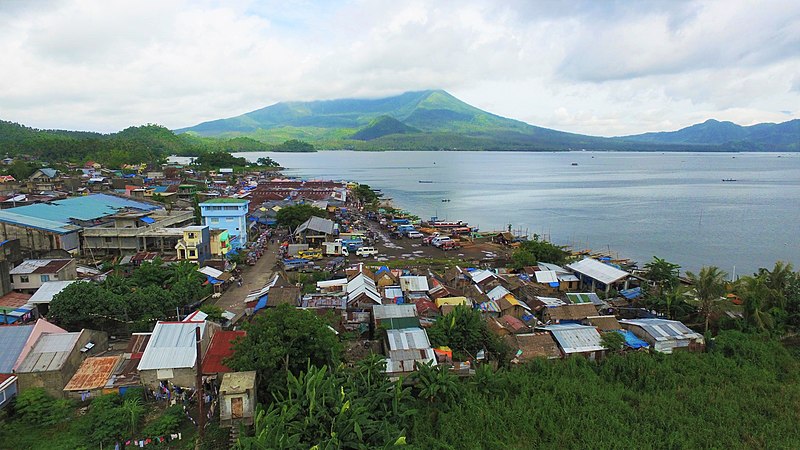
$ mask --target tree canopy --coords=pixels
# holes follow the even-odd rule
[[[546,241],[540,239],[538,235],[534,235],[533,239],[522,242],[512,255],[512,266],[516,269],[520,269],[527,266],[531,266],[535,265],[539,262],[545,262],[555,264],[562,264],[566,261],[567,253],[563,248]]]
[[[501,341],[488,328],[479,311],[463,306],[458,306],[450,313],[437,319],[435,323],[428,330],[428,335],[433,347],[448,346],[454,351],[454,358],[462,360],[473,359],[481,349],[503,357],[506,350]]]
[[[312,205],[304,203],[285,207],[279,210],[276,215],[276,219],[278,226],[286,227],[293,230],[313,216],[324,218],[327,218],[327,212],[323,209],[312,206]]]

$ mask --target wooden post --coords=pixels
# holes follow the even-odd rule
[[[203,392],[202,373],[201,336],[201,332],[199,324],[195,329],[196,345],[196,351],[197,355],[196,359],[197,369],[196,379],[198,400],[198,414],[199,440],[202,441],[204,437],[205,417]]]

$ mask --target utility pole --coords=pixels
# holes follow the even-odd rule
[[[196,359],[197,371],[196,376],[198,407],[198,413],[199,441],[201,442],[204,437],[205,418],[204,405],[204,399],[202,377],[202,370],[201,339],[201,332],[199,324],[195,329],[196,347],[196,351],[197,355]]]

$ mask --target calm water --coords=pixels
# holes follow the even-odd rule
[[[696,270],[705,265],[716,265],[731,273],[735,265],[737,274],[750,273],[761,267],[771,267],[777,259],[800,264],[800,154],[763,154],[611,153],[589,152],[553,153],[477,152],[351,152],[340,151],[299,154],[273,153],[246,153],[237,155],[253,160],[266,155],[288,168],[287,176],[358,181],[380,189],[399,206],[422,216],[464,220],[485,230],[508,228],[548,236],[553,242],[613,252],[644,264],[654,255],[681,264],[686,270]],[[418,180],[434,181],[425,185]]]

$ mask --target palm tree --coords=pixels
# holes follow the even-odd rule
[[[686,275],[693,285],[692,289],[688,292],[689,298],[689,302],[694,304],[698,309],[705,322],[705,332],[708,333],[710,319],[711,315],[720,308],[724,300],[727,273],[714,266],[703,267],[697,275],[691,272],[686,272]]]
[[[774,291],[769,287],[765,277],[761,276],[743,277],[738,285],[740,294],[743,301],[743,314],[746,322],[761,331],[765,331],[773,327],[774,322],[772,317],[766,310],[769,306],[770,301],[774,298]]]
[[[136,427],[144,411],[144,407],[138,398],[131,398],[124,401],[121,407],[125,415],[126,420],[129,424],[130,429],[129,430],[132,437],[135,433]]]
[[[795,275],[792,264],[778,261],[771,271],[763,268],[759,269],[756,277],[763,278],[766,287],[772,291],[771,303],[766,306],[777,307],[785,309],[786,297],[786,293]]]

